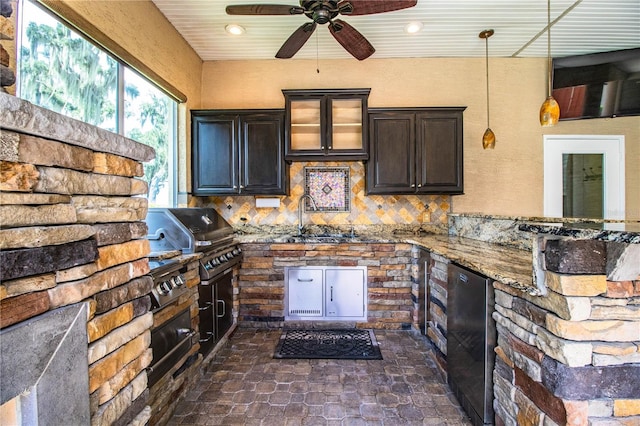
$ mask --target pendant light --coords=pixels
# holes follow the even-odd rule
[[[491,129],[489,125],[489,118],[490,114],[489,103],[489,77],[488,54],[488,38],[495,34],[493,29],[483,30],[479,35],[479,37],[485,40],[485,47],[486,69],[486,83],[487,87],[486,91],[487,101],[487,128],[484,134],[482,139],[483,149],[495,149],[495,134]]]
[[[551,0],[548,0],[547,41],[547,68],[548,73],[547,84],[547,97],[540,109],[539,117],[541,126],[545,127],[552,126],[558,123],[560,113],[560,109],[559,105],[552,95],[552,71],[551,48],[551,36],[550,32],[551,28],[550,7]]]

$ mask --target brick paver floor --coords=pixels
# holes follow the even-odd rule
[[[429,353],[432,349],[423,337],[412,332],[376,330],[375,334],[384,359],[368,361],[358,360],[293,360],[273,359],[274,350],[281,334],[280,330],[239,328],[211,362],[196,386],[178,406],[169,425],[271,425],[275,426],[304,425],[348,426],[367,425],[471,425],[448,386],[441,378]]]

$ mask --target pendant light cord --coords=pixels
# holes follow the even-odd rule
[[[316,56],[317,68],[316,70],[318,74],[320,73],[319,66],[319,47],[318,36],[318,32],[316,32]]]
[[[547,42],[548,62],[547,67],[548,65],[548,97],[552,97],[552,67],[551,50],[550,52],[551,46],[551,13],[550,15],[551,0],[548,0],[548,8]]]
[[[489,72],[488,51],[488,37],[486,37],[485,40],[485,45],[486,71],[486,84],[487,88],[486,92],[487,102],[486,101],[487,107],[487,128],[489,128],[490,107],[489,104]]]

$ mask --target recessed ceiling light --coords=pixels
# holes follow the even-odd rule
[[[225,26],[225,31],[230,34],[233,35],[240,35],[244,33],[245,33],[245,28],[241,26],[236,24],[229,24]]]
[[[407,33],[411,34],[419,32],[423,29],[423,23],[418,21],[413,21],[415,22],[410,22],[404,26],[404,31]]]

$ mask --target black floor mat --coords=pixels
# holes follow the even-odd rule
[[[275,349],[274,358],[301,359],[342,359],[365,360],[376,360],[383,359],[379,347],[372,330],[354,329],[319,329],[315,330],[284,330]]]

